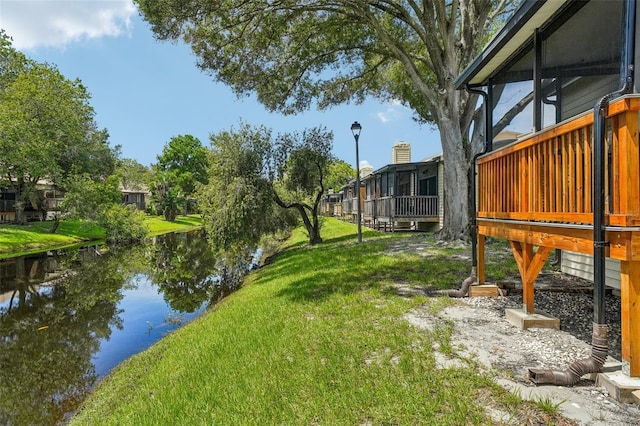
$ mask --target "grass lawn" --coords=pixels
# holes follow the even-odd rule
[[[240,289],[198,319],[122,364],[103,380],[70,424],[133,425],[189,424],[268,425],[274,424],[309,425],[455,425],[496,424],[486,409],[487,404],[521,420],[544,412],[542,408],[504,390],[479,370],[472,359],[461,358],[461,367],[438,368],[436,357],[458,357],[451,343],[452,324],[440,322],[430,331],[415,329],[402,316],[420,305],[436,310],[454,302],[447,298],[399,297],[397,284],[457,288],[470,269],[470,262],[457,254],[467,254],[468,247],[431,249],[429,258],[411,253],[392,253],[386,249],[417,237],[364,230],[364,244],[355,244],[356,226],[330,219],[323,226],[324,244],[309,248],[301,231],[294,233],[285,250],[276,256],[274,262],[252,273]],[[554,424],[554,414],[543,413],[549,424]],[[418,234],[427,242],[434,237]]]
[[[202,220],[200,216],[195,214],[185,216],[181,215],[177,216],[174,222],[166,221],[162,216],[147,216],[145,223],[149,228],[151,236],[167,233],[169,232],[184,231],[198,228],[202,226]]]
[[[61,221],[55,234],[49,234],[53,222],[49,221],[41,222],[30,222],[25,226],[9,225],[0,225],[0,259],[35,252],[52,248],[60,248],[88,241],[98,241],[104,239],[105,235],[104,229],[75,220],[73,221]],[[150,235],[157,235],[169,232],[184,231],[200,227],[202,223],[199,215],[191,215],[187,216],[178,216],[175,222],[169,222],[160,217],[154,216],[148,216],[145,221],[150,231]]]

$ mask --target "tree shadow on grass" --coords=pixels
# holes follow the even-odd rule
[[[274,264],[270,266],[270,278],[262,281],[262,285],[280,279],[290,279],[289,283],[275,294],[280,297],[286,297],[293,301],[305,302],[310,301],[321,301],[335,294],[345,295],[377,287],[383,290],[397,284],[435,288],[439,289],[458,288],[462,279],[466,278],[470,261],[452,259],[446,256],[440,256],[428,259],[417,255],[388,256],[384,254],[385,241],[377,243],[320,247],[310,248],[309,251],[283,252]]]
[[[173,223],[181,225],[192,226],[199,226],[202,224],[196,220],[195,219],[183,216],[182,217],[178,216],[177,216]]]
[[[268,285],[275,284],[282,279],[287,281],[286,287],[280,290],[276,295],[298,301],[320,300],[332,294],[338,293],[347,294],[372,286],[368,278],[372,272],[370,266],[373,256],[382,249],[380,245],[374,245],[367,247],[352,244],[334,245],[323,245],[312,247],[306,246],[304,250],[299,249],[287,250],[277,254],[272,263],[268,265],[268,274],[259,278],[253,283],[259,285]]]

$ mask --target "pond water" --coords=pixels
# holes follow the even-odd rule
[[[250,254],[225,264],[215,258],[202,232],[158,236],[150,244],[117,250],[93,246],[0,260],[0,425],[50,425],[62,422],[74,411],[102,377],[118,364],[132,355],[146,349],[162,337],[201,314],[210,304],[218,301],[236,287],[252,260]]]

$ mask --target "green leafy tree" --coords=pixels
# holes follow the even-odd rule
[[[5,91],[8,86],[17,78],[19,74],[27,69],[34,62],[30,60],[23,54],[12,47],[12,40],[6,33],[4,30],[0,29],[0,93]]]
[[[310,244],[321,243],[319,212],[321,198],[325,191],[325,183],[329,165],[333,158],[331,153],[333,134],[322,128],[313,128],[300,133],[288,133],[277,136],[275,143],[275,160],[276,172],[274,190],[274,200],[277,205],[285,209],[295,209],[298,213],[308,234]]]
[[[350,180],[355,179],[356,175],[356,171],[352,168],[350,164],[342,160],[338,160],[336,159],[329,164],[327,180],[327,184],[326,185],[327,189],[332,189],[336,192],[339,192],[344,185],[348,184]]]
[[[190,45],[199,59],[200,68],[231,87],[239,96],[251,93],[270,110],[291,114],[316,106],[322,109],[353,100],[360,102],[370,96],[383,100],[398,100],[414,110],[417,120],[438,126],[446,165],[445,170],[445,219],[442,236],[454,238],[466,235],[469,216],[469,191],[468,170],[483,128],[477,108],[477,95],[455,90],[454,80],[480,50],[516,0],[443,0],[421,1],[397,0],[335,0],[281,1],[135,0],[158,39],[173,40],[181,38]],[[474,122],[474,144],[465,143]]]
[[[121,185],[124,189],[135,190],[145,190],[148,188],[151,181],[151,170],[133,159],[123,158],[118,160],[114,173],[119,177]]]
[[[154,175],[152,187],[153,198],[158,212],[164,216],[165,220],[174,222],[177,215],[179,205],[185,198],[181,192],[180,188],[176,183],[174,176],[171,172],[163,171],[155,167],[153,173]]]
[[[62,210],[64,211],[66,216],[75,219],[84,219],[96,222],[99,222],[106,209],[113,204],[119,203],[121,199],[121,194],[118,187],[118,177],[114,175],[103,181],[98,181],[93,179],[87,174],[73,175],[68,178],[65,183],[67,191],[61,205]]]
[[[53,65],[36,63],[25,59],[8,45],[6,37],[0,37],[0,52],[3,56],[0,81],[2,85],[0,93],[0,178],[5,186],[12,188],[16,195],[15,211],[17,223],[25,223],[24,207],[29,203],[33,203],[37,182],[42,179],[61,185],[65,178],[74,173],[88,173],[93,176],[106,176],[112,173],[119,147],[113,149],[108,146],[108,132],[98,129],[94,120],[94,112],[89,103],[90,95],[79,80],[69,81]]]
[[[173,200],[162,200],[163,197],[179,197],[183,204],[183,214],[187,214],[189,200],[195,191],[197,184],[207,184],[207,151],[198,139],[190,135],[182,135],[172,138],[164,148],[162,154],[157,157],[158,162],[154,166],[155,173],[160,175],[160,193],[158,198],[161,204],[170,205]]]
[[[211,136],[212,148],[209,155],[209,177],[208,184],[200,186],[197,195],[200,207],[210,240],[217,249],[227,251],[234,247],[251,247],[256,245],[262,235],[272,232],[277,228],[271,219],[275,216],[272,189],[269,178],[273,174],[272,165],[269,161],[271,154],[271,131],[264,127],[253,128],[248,125],[243,125],[237,130],[224,131]]]
[[[209,183],[200,188],[199,197],[210,237],[214,245],[226,252],[235,247],[254,247],[262,236],[292,226],[294,216],[302,221],[308,233],[310,244],[322,242],[318,215],[320,198],[324,190],[324,179],[331,154],[332,134],[323,129],[315,128],[301,133],[283,134],[273,138],[270,130],[263,126],[255,128],[245,124],[237,130],[224,131],[211,137],[213,148],[210,156]]]
[[[113,175],[103,181],[92,179],[88,174],[69,176],[65,182],[67,190],[65,197],[61,204],[61,209],[68,218],[78,218],[104,227],[106,233],[105,238],[108,242],[117,243],[134,243],[143,240],[149,232],[144,224],[144,214],[131,206],[121,205],[121,193],[119,189],[119,176]]]

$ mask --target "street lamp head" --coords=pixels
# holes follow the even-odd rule
[[[351,126],[351,130],[354,137],[357,138],[359,137],[362,127],[361,126],[356,120]]]

